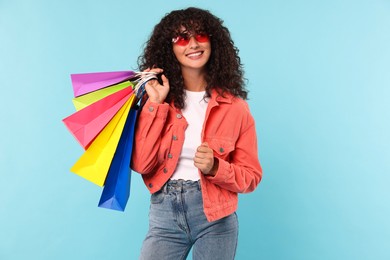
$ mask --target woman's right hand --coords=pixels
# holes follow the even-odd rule
[[[164,103],[165,100],[168,94],[170,88],[169,86],[169,82],[165,75],[161,76],[162,81],[162,85],[156,80],[157,79],[148,81],[145,85],[145,89],[151,102],[160,104]],[[154,72],[160,75],[163,71],[163,69],[159,68],[154,68],[152,69],[146,69],[145,72]]]

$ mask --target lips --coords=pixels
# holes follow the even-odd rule
[[[197,51],[199,52],[195,52],[187,54],[186,56],[190,58],[196,58],[200,57],[203,53],[203,51]]]

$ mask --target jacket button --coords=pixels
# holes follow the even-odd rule
[[[182,116],[181,114],[177,114],[176,116],[179,120],[180,118],[181,120]]]
[[[173,135],[172,139],[175,141],[178,140],[177,136]]]
[[[165,173],[169,172],[168,171],[167,168],[164,168],[163,171]],[[151,185],[151,184],[150,183],[150,185]]]
[[[148,186],[150,187],[148,188],[150,188],[154,187],[153,186],[152,182],[151,184],[150,182]]]
[[[169,159],[173,158],[172,154],[169,153],[168,156],[168,158],[171,158]]]
[[[148,108],[149,112],[153,112],[154,111],[154,107],[151,106]]]
[[[224,152],[224,148],[220,147],[219,151],[222,153]]]

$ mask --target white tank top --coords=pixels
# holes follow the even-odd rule
[[[185,131],[185,138],[181,153],[179,159],[178,164],[174,173],[171,178],[176,180],[180,179],[196,181],[200,179],[198,168],[195,167],[193,159],[195,155],[197,149],[201,144],[201,133],[204,121],[209,98],[204,98],[205,94],[205,91],[197,92],[193,92],[185,90],[186,97],[185,102],[186,106],[182,111],[182,113],[188,123],[188,127]]]

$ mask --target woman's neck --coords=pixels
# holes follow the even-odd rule
[[[204,91],[206,88],[207,82],[206,84],[205,73],[202,71],[197,71],[191,70],[193,71],[186,70],[182,70],[182,74],[183,76],[185,89],[195,92]]]

